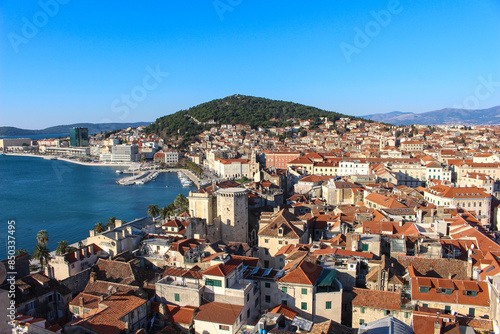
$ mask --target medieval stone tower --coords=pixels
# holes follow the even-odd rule
[[[248,243],[248,203],[247,190],[240,188],[226,188],[217,190],[217,218],[222,241],[229,241]]]

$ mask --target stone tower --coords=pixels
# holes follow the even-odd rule
[[[248,192],[246,189],[238,188],[226,188],[217,190],[217,215],[221,239],[226,242],[228,241],[248,243]]]

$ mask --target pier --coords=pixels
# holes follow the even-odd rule
[[[199,189],[202,182],[199,178],[190,171],[186,169],[173,168],[171,169],[167,169],[147,171],[134,171],[136,175],[125,177],[117,181],[118,184],[123,185],[145,184],[155,179],[160,173],[165,172],[180,172],[182,173],[193,182],[195,186]],[[130,170],[125,170],[122,172],[128,174],[133,172]]]

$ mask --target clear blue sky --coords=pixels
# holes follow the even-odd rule
[[[153,121],[158,117],[208,101],[237,93],[297,102],[351,115],[398,111],[420,112],[459,106],[486,108],[500,104],[500,1],[402,1],[395,5],[388,1],[337,0],[333,1],[287,1],[275,2],[255,0],[162,1],[78,1],[58,0],[65,3],[55,8],[52,0],[30,1],[5,0],[1,2],[0,89],[0,124],[31,129],[78,122],[118,122]],[[391,16],[380,23],[372,16],[373,12],[387,11]],[[155,80],[148,72],[164,72]],[[44,10],[40,3],[53,4]],[[363,41],[360,32],[369,33]]]

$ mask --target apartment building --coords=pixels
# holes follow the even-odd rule
[[[426,201],[435,205],[440,206],[442,205],[446,207],[460,207],[469,211],[473,211],[477,214],[476,218],[480,221],[483,226],[488,227],[490,226],[490,222],[491,196],[482,189],[475,187],[454,187],[439,185],[428,188],[424,193],[424,197]]]
[[[276,253],[285,245],[301,243],[307,243],[309,235],[306,224],[298,219],[295,215],[286,210],[282,210],[277,213],[262,213],[259,225],[258,240],[259,256],[265,268],[273,268],[280,269],[284,267],[285,263],[280,261],[282,258],[275,257]]]

